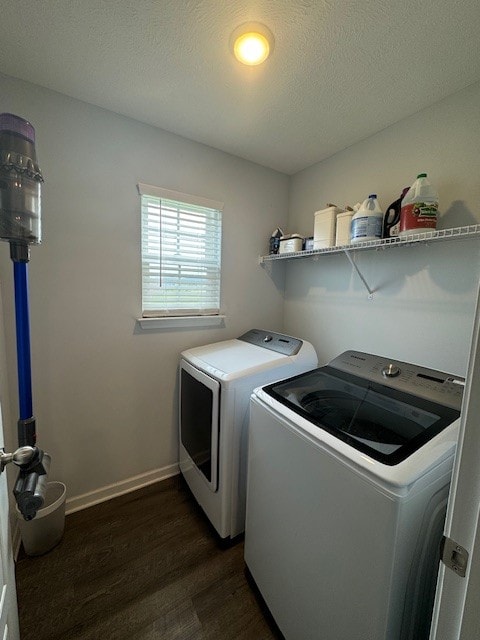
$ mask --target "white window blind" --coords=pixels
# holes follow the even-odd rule
[[[142,241],[142,317],[209,315],[218,315],[220,308],[221,234],[223,204],[197,197],[170,191],[147,185],[138,184],[141,199]]]

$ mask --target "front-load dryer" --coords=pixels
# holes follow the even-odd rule
[[[282,334],[252,329],[237,339],[227,340],[183,351],[180,362],[179,463],[181,472],[195,497],[222,539],[233,538],[244,532],[245,511],[247,432],[250,395],[255,387],[315,368],[318,364],[316,352],[311,344],[303,340]]]
[[[245,561],[273,616],[287,640],[428,640],[450,477],[456,445],[464,380],[444,373],[350,350],[317,370],[256,390],[252,396],[249,435]]]

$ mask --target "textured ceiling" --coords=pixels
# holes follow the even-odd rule
[[[480,79],[480,2],[476,0],[276,0],[9,0],[2,2],[0,18],[0,71],[150,124],[278,170],[291,174],[327,157],[401,119]],[[253,20],[265,23],[275,35],[274,55],[263,65],[251,68],[240,65],[229,52],[229,35],[241,23]]]

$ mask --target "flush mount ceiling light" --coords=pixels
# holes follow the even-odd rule
[[[273,50],[274,38],[270,30],[264,24],[253,22],[249,22],[241,25],[234,30],[230,39],[231,48],[236,58],[242,63],[251,66],[259,65],[266,60]]]

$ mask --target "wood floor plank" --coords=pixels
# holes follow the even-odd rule
[[[22,553],[16,565],[21,633],[22,640],[228,640],[277,640],[280,636],[266,618],[245,577],[242,542],[223,550],[214,535],[209,524],[180,477],[176,477],[66,517],[65,536],[59,545],[45,556],[31,559]]]

